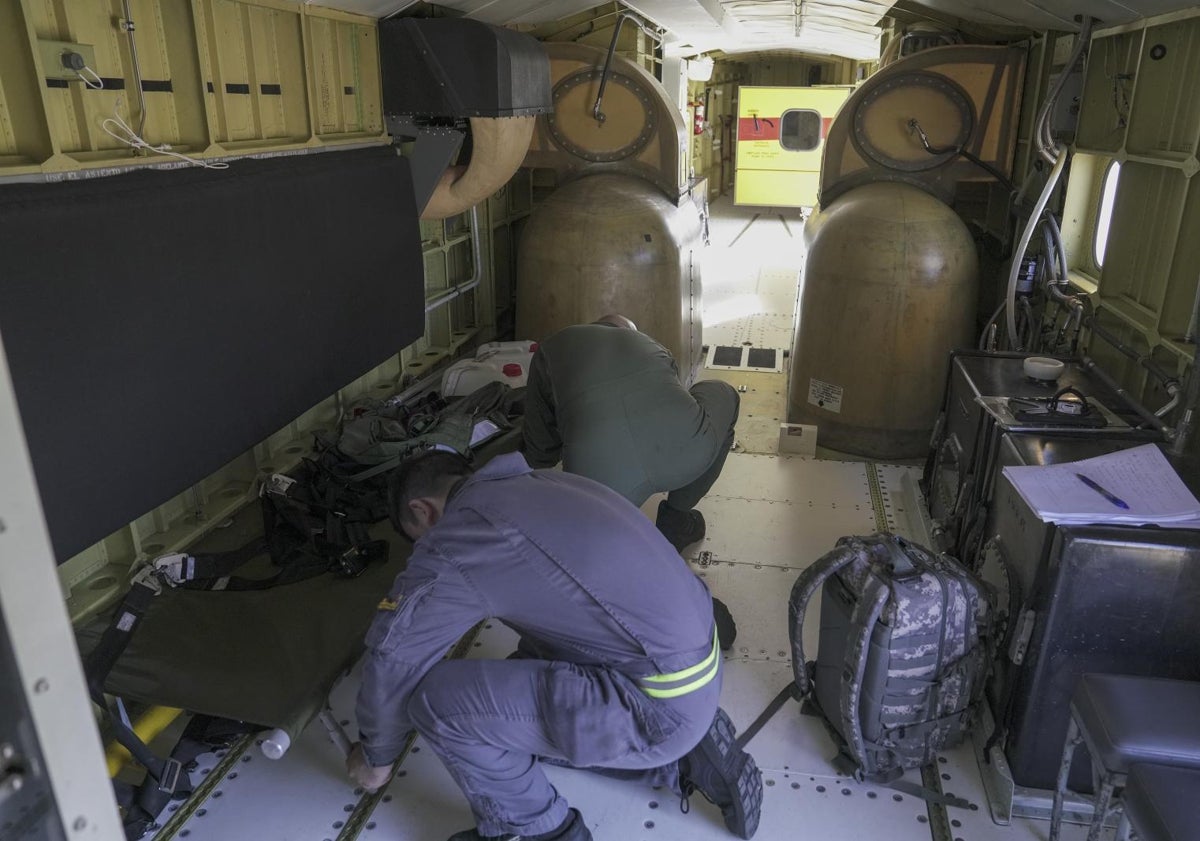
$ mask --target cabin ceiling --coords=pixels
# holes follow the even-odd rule
[[[666,30],[664,53],[685,56],[716,50],[729,54],[783,51],[869,60],[879,57],[880,21],[892,8],[895,0],[626,0],[626,5]],[[956,0],[906,0],[902,4],[909,12],[927,8],[931,18],[1005,30],[1077,30],[1076,15],[1087,14],[1108,25],[1117,24],[1195,6],[1194,0]],[[441,0],[437,4],[484,22],[512,26],[545,24],[596,7],[596,0]],[[418,4],[418,0],[308,0],[316,3],[383,18]]]

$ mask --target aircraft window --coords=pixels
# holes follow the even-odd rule
[[[792,109],[784,112],[781,118],[780,143],[783,148],[790,151],[812,151],[819,146],[821,139],[821,116],[817,111],[808,109]]]
[[[1120,171],[1120,162],[1112,161],[1106,171],[1104,177],[1093,242],[1093,255],[1097,268],[1102,267],[1108,239],[1110,232],[1117,185]]]

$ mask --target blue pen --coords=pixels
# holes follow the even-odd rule
[[[1110,492],[1093,480],[1086,476],[1080,473],[1075,473],[1076,477],[1082,481],[1083,483],[1103,496],[1111,503],[1117,507],[1125,510],[1129,510],[1129,505],[1124,501]]]

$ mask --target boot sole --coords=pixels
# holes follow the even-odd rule
[[[719,769],[723,782],[734,795],[731,803],[720,805],[728,831],[744,839],[749,839],[755,834],[760,820],[763,795],[763,788],[761,774],[752,756],[743,750],[734,751],[736,729],[725,711],[719,708],[713,723],[699,746],[711,764]]]

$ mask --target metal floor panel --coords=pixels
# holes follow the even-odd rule
[[[737,623],[737,635],[733,649],[728,653],[729,657],[790,663],[790,645],[788,631],[788,610],[786,596],[799,574],[800,567],[774,566],[722,563],[706,565],[693,561],[692,568],[706,583],[712,592],[728,606]],[[811,644],[806,637],[805,646]],[[768,599],[764,594],[774,594]]]
[[[827,839],[836,838],[870,839],[886,837],[890,841],[928,841],[928,828],[920,819],[924,814],[923,804],[906,796],[896,802],[889,792],[842,784],[830,779],[791,772],[769,770],[764,773],[764,804],[757,839],[772,841],[797,838]],[[547,774],[563,795],[580,811],[597,841],[727,841],[732,837],[725,828],[717,808],[694,796],[689,814],[682,813],[675,795],[584,771],[548,767]],[[389,790],[389,798],[372,815],[373,830],[365,832],[362,837],[404,841],[438,841],[472,825],[471,815],[445,769],[427,749],[410,756],[404,776],[398,777]]]
[[[710,236],[713,245],[704,252],[702,270],[704,286],[704,343],[708,345],[740,345],[747,342],[757,347],[791,349],[795,307],[800,270],[804,257],[804,245],[800,232],[803,223],[798,219],[781,220],[777,215],[746,213],[722,201],[716,201],[711,207]]]
[[[697,558],[707,551],[714,560],[797,568],[806,566],[832,548],[840,536],[876,532],[874,513],[868,498],[854,502],[844,499],[831,503],[790,503],[723,497],[710,497],[701,501],[699,507],[708,522],[707,535],[703,541],[687,549],[688,558]],[[780,593],[767,593],[768,597],[779,598]]]
[[[727,371],[704,369],[701,373],[700,380],[723,380],[739,390],[740,408],[736,428],[735,453],[777,454],[778,450],[779,429],[786,413],[787,373]]]
[[[730,453],[718,480],[706,498],[725,497],[816,505],[855,506],[868,499],[867,467],[864,463],[828,461],[798,456],[773,456],[761,454]]]

